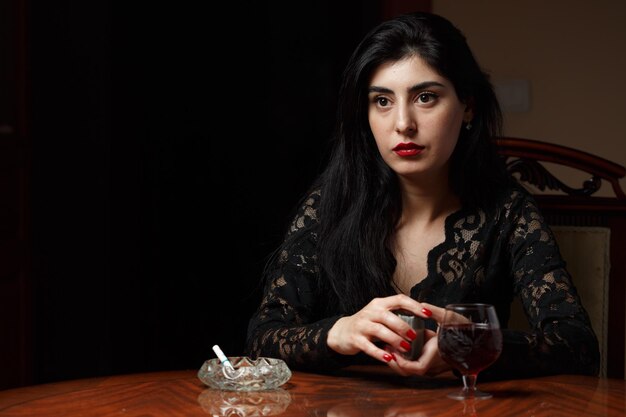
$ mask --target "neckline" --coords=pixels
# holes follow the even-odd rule
[[[454,224],[458,221],[471,215],[479,215],[478,210],[471,210],[461,207],[459,209],[449,214],[444,221],[444,240],[429,250],[427,257],[427,275],[410,289],[409,295],[418,301],[423,301],[424,296],[420,296],[421,292],[426,289],[431,288],[439,281],[443,278],[437,273],[436,262],[440,255],[447,250],[456,246]]]

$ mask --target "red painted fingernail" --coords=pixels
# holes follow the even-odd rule
[[[383,355],[383,359],[387,362],[390,362],[393,358],[393,356],[391,354],[387,353]]]
[[[426,308],[422,308],[421,312],[427,316],[427,317],[431,317],[432,316],[432,312],[428,309]]]
[[[403,340],[400,344],[401,347],[408,351],[409,350],[411,349],[411,345],[408,342]]]
[[[391,355],[394,361],[397,361],[395,354],[391,353]]]
[[[409,329],[406,333],[407,337],[411,340],[415,340],[415,339],[417,336],[416,332],[413,329]]]

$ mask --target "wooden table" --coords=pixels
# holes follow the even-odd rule
[[[622,416],[626,415],[626,381],[619,379],[606,379],[578,376],[558,376],[519,380],[479,383],[480,388],[493,394],[493,399],[471,402],[465,402],[448,399],[445,394],[457,388],[458,380],[451,378],[426,379],[401,377],[388,373],[386,366],[348,369],[334,376],[294,372],[292,378],[279,390],[251,393],[239,393],[208,389],[197,379],[195,370],[126,375],[70,381],[0,391],[0,416],[56,417],[65,416],[179,416],[184,417],[221,415],[234,416],[259,416],[263,415],[349,417],[359,416],[412,417],[453,416]]]

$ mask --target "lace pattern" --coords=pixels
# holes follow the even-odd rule
[[[533,331],[529,333],[504,330],[504,351],[499,359],[482,377],[519,377],[563,372],[597,374],[599,366],[598,342],[559,252],[553,234],[543,219],[532,197],[525,190],[513,188],[503,197],[496,214],[461,209],[446,219],[446,240],[431,250],[428,259],[428,276],[411,290],[411,297],[440,306],[453,302],[487,302],[495,305],[502,324],[506,328],[511,300],[520,297]],[[269,282],[259,308],[249,322],[247,350],[250,356],[265,356],[282,358],[292,367],[324,369],[350,364],[358,358],[339,355],[326,347],[327,332],[340,316],[325,317],[320,307],[329,297],[319,292],[316,250],[316,233],[309,226],[319,221],[316,208],[321,196],[319,191],[310,195],[292,222],[287,235],[292,243],[287,250],[280,253],[276,278]]]

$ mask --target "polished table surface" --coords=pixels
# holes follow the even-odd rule
[[[626,416],[626,384],[624,380],[565,375],[529,379],[492,382],[477,382],[480,388],[493,394],[494,398],[473,402],[448,399],[445,394],[458,388],[459,381],[453,378],[406,378],[391,374],[385,366],[348,368],[333,376],[310,373],[294,372],[291,379],[278,390],[242,393],[208,389],[197,377],[195,370],[162,372],[102,377],[38,385],[10,390],[0,391],[0,416],[82,416],[267,416],[271,415],[345,417],[363,416],[408,417],[452,416]]]

